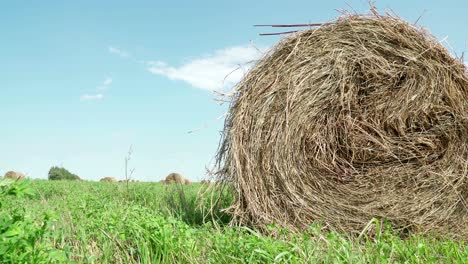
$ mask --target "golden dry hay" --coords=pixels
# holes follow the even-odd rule
[[[174,183],[183,184],[185,183],[185,179],[184,178],[181,174],[177,173],[171,173],[166,177],[165,182],[167,184]]]
[[[7,178],[17,180],[24,179],[25,177],[25,175],[23,173],[19,172],[11,171],[9,171],[5,173],[4,178]]]
[[[113,182],[111,183],[116,182],[118,181],[113,177],[105,177],[101,179],[100,178],[100,182]]]
[[[252,69],[238,85],[226,119],[222,142],[219,149],[217,179],[232,186],[236,191],[238,199],[230,209],[240,224],[247,223],[262,229],[272,222],[294,230],[305,229],[315,221],[321,222],[333,229],[354,233],[360,232],[373,217],[388,220],[395,228],[421,232],[436,232],[468,238],[468,85],[467,68],[460,60],[455,58],[431,35],[423,29],[392,16],[370,15],[347,15],[316,28],[301,31],[284,39]]]

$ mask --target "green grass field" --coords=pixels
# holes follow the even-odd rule
[[[338,233],[321,231],[320,226],[311,226],[309,231],[299,234],[291,234],[285,230],[276,230],[278,234],[275,238],[262,235],[247,227],[228,227],[229,215],[218,212],[207,216],[208,206],[198,206],[199,184],[179,187],[173,186],[167,187],[159,183],[132,183],[128,185],[120,183],[27,180],[19,182],[0,180],[0,263],[468,263],[468,247],[461,242],[437,239],[426,236],[412,236],[402,239],[389,231],[379,232],[371,239],[364,236],[351,238]],[[226,207],[230,202],[228,197],[220,207]]]

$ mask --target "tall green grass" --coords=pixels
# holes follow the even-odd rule
[[[388,228],[377,228],[378,232],[372,239],[364,236],[351,238],[337,232],[324,232],[319,225],[312,225],[307,232],[292,234],[272,226],[279,235],[275,238],[263,235],[247,227],[229,227],[230,217],[220,210],[231,202],[228,198],[211,211],[209,202],[199,204],[199,185],[181,186],[165,186],[158,183],[132,183],[127,188],[125,184],[90,182],[56,182],[35,180],[21,183],[9,182],[0,194],[0,263],[467,263],[468,249],[463,242],[437,239],[432,237],[411,235],[403,240]],[[18,230],[14,240],[8,230]],[[11,221],[16,221],[11,229]]]

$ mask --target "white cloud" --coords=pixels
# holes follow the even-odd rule
[[[110,46],[109,45],[108,50],[111,54],[115,54],[123,58],[127,58],[130,57],[130,54],[125,51],[118,48],[116,47]]]
[[[80,100],[85,101],[91,101],[102,100],[104,97],[104,91],[108,90],[110,85],[112,84],[113,80],[111,77],[107,77],[102,83],[102,84],[96,87],[97,92],[94,94],[84,94],[80,96]]]
[[[180,80],[188,83],[197,88],[213,91],[220,91],[233,86],[238,82],[252,65],[252,62],[258,59],[262,56],[265,49],[258,49],[250,44],[243,46],[237,46],[226,48],[221,50],[217,50],[212,54],[199,58],[193,59],[178,67],[171,66],[164,62],[158,61],[146,62],[149,66],[148,70],[153,74],[165,76],[172,80]]]
[[[105,79],[102,84],[96,87],[97,90],[99,91],[103,91],[108,90],[109,86],[112,84],[113,80],[113,79],[109,77]]]
[[[111,84],[113,82],[112,78],[109,77],[105,79],[103,83],[103,85],[107,86]]]
[[[85,94],[80,97],[80,99],[83,101],[91,101],[100,100],[104,98],[104,95],[102,94]]]

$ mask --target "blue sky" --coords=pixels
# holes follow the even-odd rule
[[[202,179],[216,152],[227,106],[218,104],[214,91],[228,92],[250,66],[247,62],[257,59],[263,51],[279,40],[279,36],[259,37],[258,33],[275,31],[268,28],[253,28],[253,24],[324,22],[335,18],[340,14],[335,9],[354,9],[359,12],[368,12],[368,1],[103,1],[10,1],[0,0],[0,118],[2,125],[0,132],[0,175],[9,170],[21,171],[34,178],[46,178],[49,168],[54,165],[61,165],[85,179],[96,180],[105,176],[123,177],[125,156],[129,146],[134,145],[130,166],[135,168],[134,179],[156,182],[175,170],[194,180]],[[420,1],[376,1],[380,11],[390,8],[408,21],[415,21],[422,15],[418,23],[427,28],[440,40],[447,38],[444,44],[459,56],[466,48],[468,40],[468,1]],[[226,78],[226,74],[236,68],[240,68]]]

